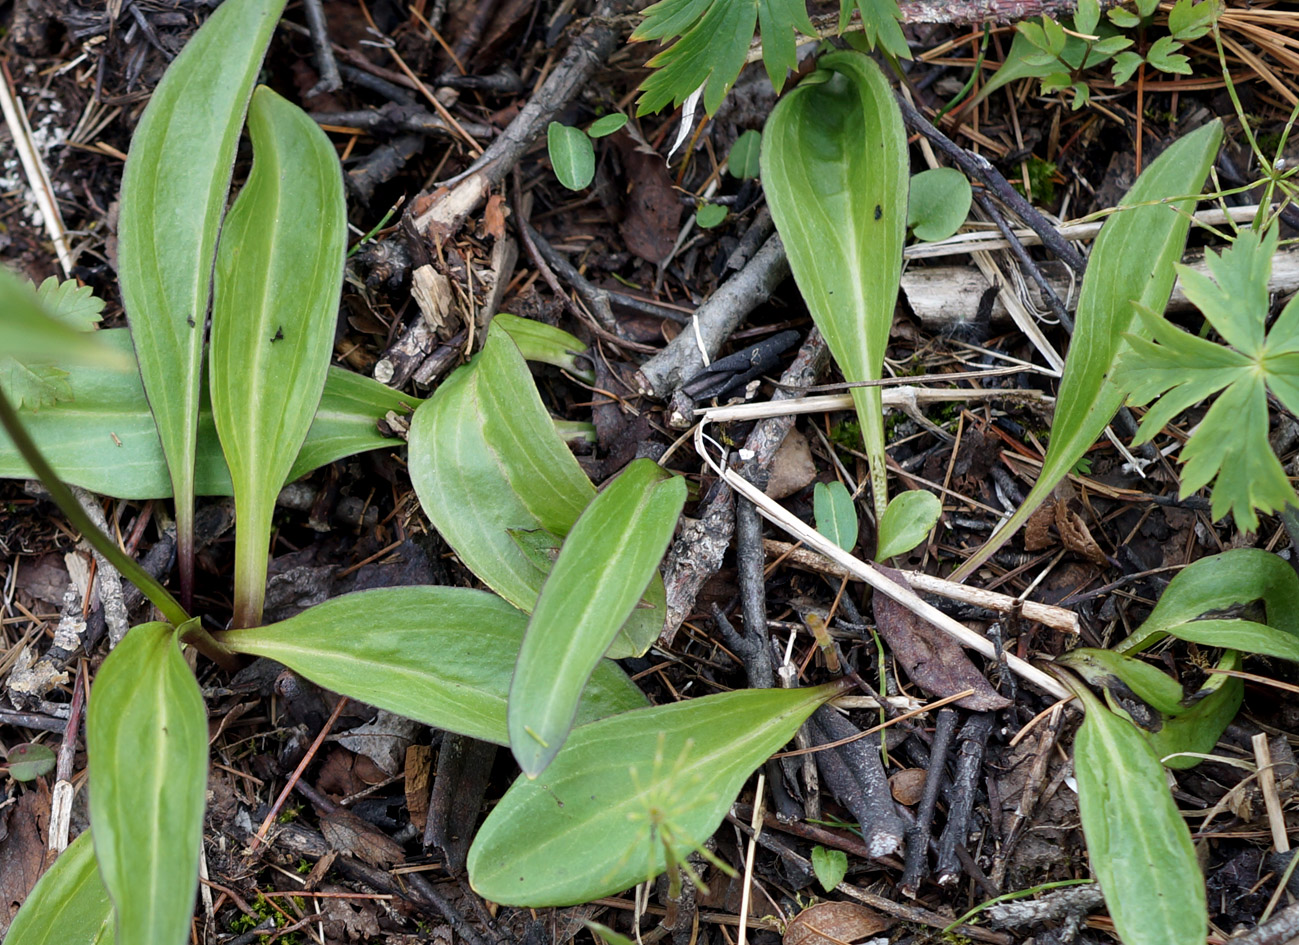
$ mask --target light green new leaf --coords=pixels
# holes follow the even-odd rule
[[[512,535],[542,530],[563,538],[596,492],[555,429],[520,352],[505,329],[492,324],[483,351],[468,364],[456,370],[416,412],[410,427],[409,462],[412,482],[427,517],[470,570],[506,600],[528,613],[532,610],[547,573]],[[608,654],[612,659],[644,653],[662,629],[666,606],[661,577],[655,577],[645,598],[652,607],[637,607]]]
[[[601,117],[591,124],[587,130],[589,137],[593,139],[604,137],[615,133],[623,128],[629,120],[625,114],[615,112]]]
[[[222,228],[215,270],[209,380],[214,420],[232,479],[239,528],[235,556],[235,626],[259,624],[265,588],[272,515],[277,494],[294,463],[321,398],[333,344],[346,247],[346,213],[341,170],[331,143],[315,121],[299,108],[262,85],[254,92],[247,119],[255,157],[252,169]]]
[[[1149,330],[1132,324],[1134,304],[1159,312],[1166,306],[1175,279],[1174,264],[1181,258],[1196,197],[1207,178],[1222,138],[1222,124],[1216,120],[1176,141],[1146,168],[1122,200],[1125,209],[1109,219],[1101,229],[1091,253],[1080,294],[1075,326],[1057,396],[1048,452],[1035,485],[1014,515],[951,576],[955,580],[964,580],[1016,532],[1100,436],[1123,402],[1125,391],[1110,377],[1121,348],[1123,333],[1134,327],[1139,338]]]
[[[752,179],[759,176],[760,168],[761,132],[750,129],[741,133],[732,146],[727,159],[729,174],[738,179]]]
[[[828,893],[833,891],[845,877],[848,865],[847,854],[840,850],[831,850],[817,844],[811,851],[811,861],[814,873],[823,890]]]
[[[1277,556],[1261,549],[1242,548],[1203,558],[1182,569],[1165,589],[1156,606],[1140,628],[1116,647],[1119,652],[1130,653],[1146,649],[1166,637],[1175,626],[1199,620],[1202,615],[1261,600],[1266,608],[1266,624],[1299,641],[1299,578],[1292,566]]]
[[[117,941],[134,945],[183,945],[187,942],[198,883],[207,777],[207,716],[199,686],[178,648],[175,629],[165,623],[148,623],[133,628],[104,662],[94,681],[88,703],[86,735],[90,781],[90,813],[98,868],[117,912]]]
[[[767,122],[762,143],[764,189],[798,287],[839,368],[847,381],[875,380],[880,378],[898,291],[905,237],[909,172],[905,128],[889,84],[875,62],[853,51],[823,56],[813,82],[806,80],[778,102]],[[885,441],[880,387],[853,387],[852,392],[869,460],[874,507],[879,518],[887,506]]]
[[[1078,685],[1076,691],[1085,704],[1085,718],[1075,740],[1074,765],[1081,819],[1091,864],[1117,932],[1124,945],[1202,945],[1207,931],[1206,890],[1188,828],[1167,788],[1163,766],[1144,737],[1133,725],[1109,712],[1086,688]]]
[[[59,476],[68,482],[100,494],[127,499],[157,499],[171,496],[171,481],[139,375],[127,329],[107,329],[93,336],[109,355],[120,355],[126,368],[78,367],[64,360],[56,364],[68,370],[73,399],[36,411],[20,410],[23,423]],[[331,366],[313,424],[286,481],[293,480],[329,462],[364,451],[396,447],[397,441],[381,435],[375,424],[390,411],[405,416],[418,401],[359,374]],[[200,412],[195,484],[198,495],[232,495],[232,485],[207,403]],[[0,430],[0,478],[31,478],[31,473],[4,432]]]
[[[846,551],[850,551],[857,543],[859,524],[856,507],[852,497],[845,485],[837,480],[829,483],[816,482],[813,495],[813,510],[816,529],[824,536]]]
[[[629,712],[574,729],[562,751],[538,780],[519,777],[485,821],[470,848],[468,867],[471,885],[483,897],[497,903],[534,907],[579,904],[629,888],[662,872],[670,853],[678,863],[710,837],[728,811],[745,780],[762,761],[788,741],[810,713],[840,690],[833,685],[806,689],[746,690]]]
[[[594,177],[595,169],[594,149],[590,137],[580,129],[553,120],[548,126],[547,133],[548,154],[555,174],[562,185],[571,190],[581,190],[590,184]]]
[[[435,586],[375,589],[341,596],[315,606],[290,619],[263,627],[229,631],[218,635],[221,642],[238,652],[274,659],[325,688],[431,726],[502,745],[510,743],[505,716],[509,688],[527,617],[497,596],[473,589]],[[577,714],[583,722],[645,706],[645,697],[614,663],[602,660],[591,676]]]
[[[218,232],[225,207],[240,130],[253,84],[285,0],[229,0],[216,9],[169,66],[136,127],[122,181],[118,235],[118,270],[122,295],[144,383],[168,464],[176,503],[179,563],[184,598],[192,581],[194,474],[201,390],[203,345]]]
[[[923,490],[908,490],[891,500],[883,516],[879,521],[876,560],[883,561],[911,550],[923,541],[937,522],[942,512],[942,503],[935,495]]]
[[[918,240],[937,241],[954,235],[967,218],[972,200],[972,190],[968,180],[958,169],[940,167],[924,171],[911,177],[907,223]]]
[[[4,941],[8,945],[114,945],[114,929],[112,904],[100,878],[90,832],[86,831],[76,838],[60,855],[33,888],[14,917]]]
[[[635,460],[587,506],[570,531],[539,595],[520,650],[510,691],[508,714],[511,751],[528,777],[539,775],[559,752],[575,720],[577,708],[588,679],[647,588],[670,541],[686,499],[685,479],[669,474],[648,459]]]
[[[594,383],[595,376],[591,368],[586,345],[575,336],[561,329],[532,319],[524,318],[508,313],[499,313],[492,318],[492,325],[507,332],[526,361],[538,361],[563,369],[589,383]]]
[[[695,223],[703,229],[710,229],[719,225],[728,217],[728,211],[725,205],[711,204],[705,203],[698,207],[695,216]]]

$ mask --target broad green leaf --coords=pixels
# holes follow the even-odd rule
[[[0,353],[0,385],[9,390],[6,365],[18,360],[57,360],[65,365],[75,364],[123,367],[127,361],[120,354],[104,347],[101,336],[82,331],[62,320],[43,303],[29,282],[15,275],[5,267],[0,266]],[[17,398],[12,397],[17,407]]]
[[[1119,652],[1136,652],[1146,649],[1169,634],[1174,626],[1195,621],[1206,614],[1261,600],[1265,607],[1267,624],[1299,641],[1299,578],[1292,566],[1277,556],[1261,549],[1242,548],[1203,558],[1182,569],[1165,589],[1156,606],[1140,628],[1116,647]]]
[[[42,744],[26,743],[10,747],[7,757],[8,774],[16,781],[31,781],[53,772],[56,765],[56,755],[50,748]]]
[[[1085,706],[1085,718],[1075,740],[1074,766],[1082,825],[1090,860],[1118,934],[1124,945],[1201,945],[1207,932],[1206,890],[1189,831],[1168,790],[1163,768],[1149,743],[1133,725],[1111,713],[1081,685],[1076,689]]]
[[[942,513],[942,503],[935,495],[923,490],[910,490],[900,494],[890,501],[884,515],[879,521],[876,560],[884,561],[891,557],[911,550],[927,537]]]
[[[239,135],[252,87],[285,0],[229,0],[216,9],[169,66],[138,123],[123,174],[118,231],[118,269],[121,291],[144,383],[169,468],[175,498],[182,591],[187,601],[193,571],[192,526],[204,338],[218,232],[225,207]]]
[[[346,247],[346,213],[341,169],[329,138],[305,112],[262,85],[253,94],[247,120],[255,157],[250,176],[228,214],[220,237],[215,270],[209,380],[213,416],[232,480],[239,529],[235,549],[235,626],[259,624],[265,589],[272,516],[276,498],[295,461],[321,399],[333,345]]]
[[[470,570],[510,603],[530,614],[546,575],[536,558],[522,549],[513,534],[542,530],[563,538],[596,492],[555,429],[517,346],[494,320],[482,353],[447,377],[429,401],[418,409],[411,423],[409,464],[413,484],[427,517]],[[662,630],[666,605],[662,579],[656,575],[645,598],[651,607],[637,607],[607,655],[612,658],[643,654]]]
[[[760,168],[761,132],[750,129],[741,133],[732,146],[727,159],[729,174],[738,179],[752,179],[759,176]]]
[[[798,287],[846,381],[878,380],[893,318],[902,264],[909,172],[905,129],[889,83],[873,60],[850,51],[823,56],[817,77],[825,81],[804,82],[778,102],[768,120],[762,142],[764,189]],[[877,517],[882,516],[887,504],[885,441],[880,387],[853,387],[852,392],[870,465],[873,500]]]
[[[59,362],[68,372],[74,399],[35,411],[19,411],[24,424],[53,468],[66,481],[97,493],[127,499],[165,498],[171,495],[171,481],[139,375],[134,366],[134,357],[127,329],[107,329],[94,335],[108,355],[119,355],[128,368],[78,367],[70,362]],[[357,373],[330,367],[324,393],[307,438],[286,481],[291,481],[332,461],[369,450],[398,447],[399,442],[380,434],[375,424],[389,412],[404,416],[419,402]],[[205,396],[200,418],[195,482],[198,495],[232,495],[232,485]],[[31,473],[4,432],[0,430],[0,478],[30,478]]]
[[[623,113],[612,113],[595,120],[588,129],[587,134],[593,139],[607,136],[615,133],[627,124],[629,118]]]
[[[1186,769],[1199,764],[1203,759],[1198,756],[1212,751],[1225,730],[1235,717],[1243,701],[1244,680],[1221,673],[1211,675],[1196,697],[1194,705],[1175,717],[1165,720],[1159,731],[1144,733],[1156,755],[1167,768]],[[1219,664],[1219,669],[1234,670],[1240,669],[1241,661],[1238,651],[1228,650]]]
[[[95,852],[103,882],[115,905],[117,941],[136,945],[184,945],[188,940],[198,882],[207,778],[207,716],[199,686],[178,648],[175,629],[164,623],[148,623],[133,628],[103,663],[94,681],[88,703],[86,727],[91,817]]]
[[[695,215],[695,223],[703,229],[710,229],[719,225],[728,217],[728,209],[723,205],[705,203],[698,208]]]
[[[235,630],[218,635],[221,642],[238,652],[274,659],[327,689],[432,726],[501,745],[509,744],[505,713],[511,678],[528,617],[495,595],[466,588],[418,586],[376,589],[341,596],[315,606],[290,619],[263,627]],[[646,705],[644,696],[614,663],[602,660],[592,675],[577,712],[582,723]]]
[[[1254,654],[1299,662],[1299,637],[1262,623],[1239,619],[1204,619],[1175,624],[1167,628],[1169,635],[1204,646],[1214,646],[1235,649]]]
[[[1055,657],[1054,662],[1069,668],[1091,685],[1108,690],[1121,683],[1146,703],[1164,715],[1176,715],[1188,710],[1182,703],[1184,693],[1180,683],[1151,664],[1111,650],[1081,647]]]
[[[828,483],[819,482],[814,486],[813,501],[814,520],[817,531],[846,551],[850,551],[857,543],[859,524],[855,502],[844,484],[836,480]]]
[[[1121,202],[1125,208],[1105,222],[1092,249],[1079,298],[1075,327],[1057,396],[1048,452],[1034,487],[1016,513],[952,575],[954,581],[966,578],[1014,534],[1097,440],[1122,404],[1126,392],[1109,377],[1121,349],[1123,333],[1134,327],[1139,338],[1148,330],[1132,324],[1134,304],[1161,312],[1167,303],[1175,277],[1174,266],[1182,254],[1196,197],[1207,177],[1222,138],[1222,124],[1216,120],[1176,141],[1145,169]]]
[[[811,861],[814,873],[823,890],[828,893],[833,891],[843,880],[847,872],[848,862],[846,854],[840,850],[831,850],[819,845],[815,845],[812,850]]]
[[[112,904],[100,878],[90,832],[86,831],[76,838],[58,857],[33,888],[14,917],[4,941],[8,945],[113,945],[115,939]]]
[[[508,715],[511,750],[526,776],[537,777],[561,749],[573,723],[585,684],[648,586],[671,539],[686,498],[685,479],[668,474],[650,459],[635,460],[591,501],[571,529],[542,588],[519,651],[509,698]]]
[[[498,313],[492,320],[494,325],[506,331],[519,349],[525,360],[542,362],[563,369],[589,383],[594,383],[595,375],[591,369],[587,346],[575,336],[563,330],[532,319],[523,318],[509,313]]]
[[[580,129],[552,120],[547,129],[548,154],[555,174],[562,185],[571,190],[580,190],[588,186],[594,178],[595,168],[594,148],[588,135]]]
[[[918,239],[925,241],[937,241],[953,236],[966,220],[972,200],[972,192],[968,179],[958,169],[941,167],[924,171],[911,177],[908,210],[907,225]]]
[[[537,780],[520,777],[491,812],[476,836],[467,859],[471,885],[483,897],[497,903],[534,907],[577,904],[625,890],[662,872],[670,854],[679,862],[708,839],[729,810],[745,780],[762,761],[788,741],[810,713],[840,690],[831,685],[807,689],[770,689],[733,692],[629,712],[573,729],[564,749]]]
[[[1215,519],[1231,514],[1242,531],[1255,531],[1258,526],[1257,511],[1276,512],[1299,500],[1269,442],[1269,387],[1286,406],[1299,406],[1299,359],[1293,355],[1299,343],[1299,306],[1288,305],[1265,338],[1265,326],[1270,310],[1268,286],[1277,239],[1275,227],[1264,234],[1242,231],[1231,248],[1205,256],[1212,278],[1182,266],[1176,267],[1187,295],[1231,348],[1187,332],[1149,311],[1139,308],[1140,320],[1154,341],[1128,336],[1128,349],[1120,356],[1114,382],[1131,390],[1130,399],[1139,405],[1159,397],[1143,419],[1136,443],[1151,439],[1178,414],[1222,391],[1182,448],[1183,471],[1179,494],[1184,498],[1213,481],[1212,512]]]

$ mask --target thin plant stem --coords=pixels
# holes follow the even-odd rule
[[[48,464],[23,426],[6,395],[0,389],[0,422],[25,461],[29,465],[67,519],[103,557],[113,564],[124,577],[133,582],[175,627],[189,620],[189,614],[163,586],[94,525],[70,491]]]

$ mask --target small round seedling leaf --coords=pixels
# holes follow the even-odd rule
[[[57,755],[49,748],[40,744],[25,743],[16,746],[8,752],[9,773],[16,781],[31,781],[54,771]]]
[[[959,171],[952,168],[935,168],[913,176],[911,180],[907,223],[919,240],[936,241],[951,237],[965,221],[971,204],[972,194],[968,179]]]
[[[728,212],[725,206],[714,204],[703,204],[696,212],[696,222],[701,228],[708,229],[715,227],[725,220]]]
[[[940,500],[931,493],[921,490],[911,490],[896,496],[889,504],[879,523],[877,560],[882,561],[911,550],[923,540],[937,521],[942,509]]]
[[[628,123],[628,117],[621,113],[614,113],[602,117],[593,122],[587,132],[590,138],[601,138],[612,134],[622,129]]]
[[[845,877],[848,865],[847,855],[842,851],[829,849],[819,845],[813,847],[811,858],[813,869],[817,879],[824,891],[829,892],[836,888]]]
[[[843,483],[836,481],[828,483],[817,483],[814,489],[814,515],[817,530],[846,551],[850,551],[856,544],[859,525],[856,509],[852,497]]]
[[[594,148],[588,135],[580,129],[552,121],[547,130],[548,153],[556,176],[562,185],[571,190],[581,190],[590,184],[594,177],[595,165]]]
[[[728,171],[734,177],[742,180],[755,178],[759,175],[760,165],[761,132],[750,129],[741,134],[732,146],[728,159]]]

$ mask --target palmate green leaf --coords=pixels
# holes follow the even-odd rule
[[[1035,29],[1040,33],[1041,27],[1035,21],[1025,21],[1018,24],[1010,48],[1002,65],[973,98],[973,104],[981,101],[999,88],[1019,79],[1030,78],[1041,79],[1061,69],[1061,58],[1073,69],[1078,69],[1087,55],[1088,47],[1087,41],[1068,33],[1065,46],[1059,57],[1039,55],[1046,39],[1041,41],[1041,46],[1033,41]],[[1088,65],[1096,65],[1104,60],[1097,58]]]
[[[5,385],[4,362],[11,359],[50,361],[56,359],[63,365],[86,365],[124,368],[129,359],[105,346],[100,335],[79,330],[46,306],[28,281],[15,275],[5,267],[0,266],[0,353],[0,385]]]
[[[572,726],[586,681],[645,592],[672,537],[686,498],[685,479],[673,476],[648,459],[635,460],[591,501],[570,531],[538,597],[519,652],[509,697],[508,716],[511,749],[526,776],[538,776],[559,752]]]
[[[1264,338],[1269,306],[1268,282],[1277,241],[1275,228],[1266,233],[1241,232],[1234,245],[1220,255],[1210,252],[1205,255],[1212,278],[1181,266],[1176,267],[1187,294],[1230,348],[1186,332],[1146,310],[1139,315],[1153,342],[1128,336],[1129,349],[1121,356],[1115,375],[1116,383],[1131,390],[1130,400],[1138,405],[1160,397],[1143,419],[1136,442],[1147,442],[1178,414],[1222,391],[1182,449],[1183,471],[1179,492],[1183,499],[1213,481],[1212,514],[1216,520],[1232,513],[1238,528],[1251,532],[1258,528],[1257,510],[1271,514],[1299,500],[1269,442],[1268,386],[1274,386],[1282,403],[1299,405],[1299,358],[1293,355],[1299,340],[1294,328],[1299,318],[1299,307],[1290,315],[1290,305]]]
[[[1205,885],[1188,828],[1167,788],[1163,766],[1142,734],[1129,722],[1112,714],[1083,686],[1075,688],[1085,707],[1085,718],[1075,740],[1074,767],[1082,825],[1092,869],[1099,882],[1117,932],[1124,945],[1201,945],[1208,929]]]
[[[231,476],[239,528],[235,552],[235,626],[251,626],[260,622],[265,589],[272,516],[276,498],[295,461],[321,399],[333,346],[346,246],[346,212],[341,169],[329,138],[305,112],[262,85],[254,92],[247,118],[255,158],[249,178],[228,214],[220,237],[215,272],[209,379],[214,420]]]
[[[1265,609],[1267,625],[1299,640],[1299,578],[1292,566],[1274,554],[1258,549],[1242,548],[1203,558],[1182,569],[1165,589],[1154,609],[1141,627],[1115,648],[1122,653],[1138,652],[1148,648],[1167,636],[1175,626],[1199,620],[1204,614],[1262,601]]]
[[[898,292],[906,225],[909,172],[905,128],[891,88],[877,64],[856,52],[825,55],[813,81],[806,81],[776,103],[763,134],[761,162],[769,205],[800,291],[841,372],[849,382],[879,379]],[[873,502],[878,518],[888,505],[881,388],[874,386],[851,389],[870,465]]]
[[[229,631],[219,635],[220,641],[237,652],[274,659],[318,684],[349,697],[435,727],[502,745],[509,744],[506,711],[510,683],[528,617],[495,595],[478,590],[439,586],[419,586],[369,590],[333,598],[289,619],[263,627]],[[645,697],[613,662],[599,661],[584,691],[576,716],[583,723],[645,706]]]
[[[868,50],[872,50],[878,45],[886,52],[893,56],[904,59],[912,58],[905,36],[902,31],[900,23],[902,16],[897,0],[841,0],[839,27],[841,33],[848,28],[854,10],[860,10],[862,33]]]
[[[1183,252],[1195,199],[1207,177],[1222,138],[1222,124],[1216,120],[1176,141],[1145,169],[1123,199],[1124,209],[1105,222],[1092,250],[1080,294],[1075,326],[1057,396],[1048,452],[1034,487],[1016,513],[951,576],[956,581],[968,577],[1018,530],[1100,436],[1125,399],[1125,391],[1110,376],[1129,326],[1142,338],[1149,329],[1132,325],[1134,305],[1161,312],[1166,305],[1175,279],[1174,265]]]
[[[908,490],[893,498],[879,521],[876,560],[883,561],[911,550],[927,537],[942,513],[942,503],[935,495],[923,490]]]
[[[226,202],[239,135],[252,87],[285,0],[230,0],[218,7],[169,66],[136,127],[122,181],[118,235],[118,269],[122,295],[144,382],[170,472],[175,500],[182,590],[187,592],[192,579],[192,530],[195,466],[205,328],[218,232]]]
[[[814,37],[815,30],[808,16],[804,0],[660,0],[643,11],[644,19],[632,34],[632,41],[664,40],[680,37],[677,42],[651,59],[648,64],[654,70],[642,85],[637,115],[656,112],[669,104],[680,106],[693,91],[704,87],[703,105],[710,116],[716,111],[742,70],[756,24],[761,24],[764,66],[777,92],[783,87],[788,71],[797,68],[795,31]]]
[[[100,878],[90,832],[86,831],[76,838],[59,856],[33,888],[14,917],[4,940],[7,945],[113,945],[115,940],[112,903]]]
[[[79,367],[67,361],[58,364],[68,371],[74,399],[35,411],[20,411],[23,423],[61,479],[97,493],[125,499],[157,499],[171,496],[171,481],[135,362],[127,329],[107,329],[94,336],[109,355],[120,355],[126,368]],[[381,435],[375,424],[390,411],[404,416],[419,402],[357,373],[330,367],[324,393],[308,435],[286,481],[291,481],[328,463],[363,451],[397,447],[400,442]],[[232,485],[205,396],[200,416],[195,482],[198,495],[232,495]],[[0,430],[0,478],[31,478],[31,473],[4,432]]]
[[[536,781],[520,776],[485,821],[470,848],[468,867],[471,885],[483,898],[503,904],[538,907],[577,904],[627,889],[662,872],[670,854],[680,862],[711,835],[725,816],[745,780],[762,761],[788,741],[811,712],[841,690],[832,685],[806,689],[773,689],[732,692],[622,714],[574,729],[562,751]]]
[[[596,492],[555,429],[517,346],[503,327],[492,324],[483,351],[468,364],[456,370],[416,412],[410,426],[409,463],[412,481],[426,515],[467,567],[486,584],[513,605],[530,613],[546,576],[536,557],[524,551],[513,535],[541,530],[563,539]],[[666,606],[662,578],[655,576],[645,597],[649,607],[637,607],[607,654],[613,659],[644,653],[662,629]]]
[[[859,524],[855,502],[845,485],[837,480],[828,483],[816,482],[813,497],[813,511],[816,530],[845,551],[850,551],[857,543]]]
[[[27,408],[36,409],[70,399],[72,395],[67,371],[50,363],[62,353],[60,346],[50,346],[44,356],[19,357],[9,353],[0,354],[0,386],[17,409]],[[48,277],[35,292],[35,302],[50,319],[80,333],[90,332],[100,320],[104,302],[94,296],[90,286],[81,287],[75,280],[60,281],[54,277]]]
[[[134,945],[183,945],[187,942],[198,883],[207,777],[207,717],[200,689],[177,644],[177,632],[165,623],[148,623],[132,628],[101,666],[92,687],[87,710],[86,737],[90,778],[90,813],[99,872],[115,906],[117,941]]]

